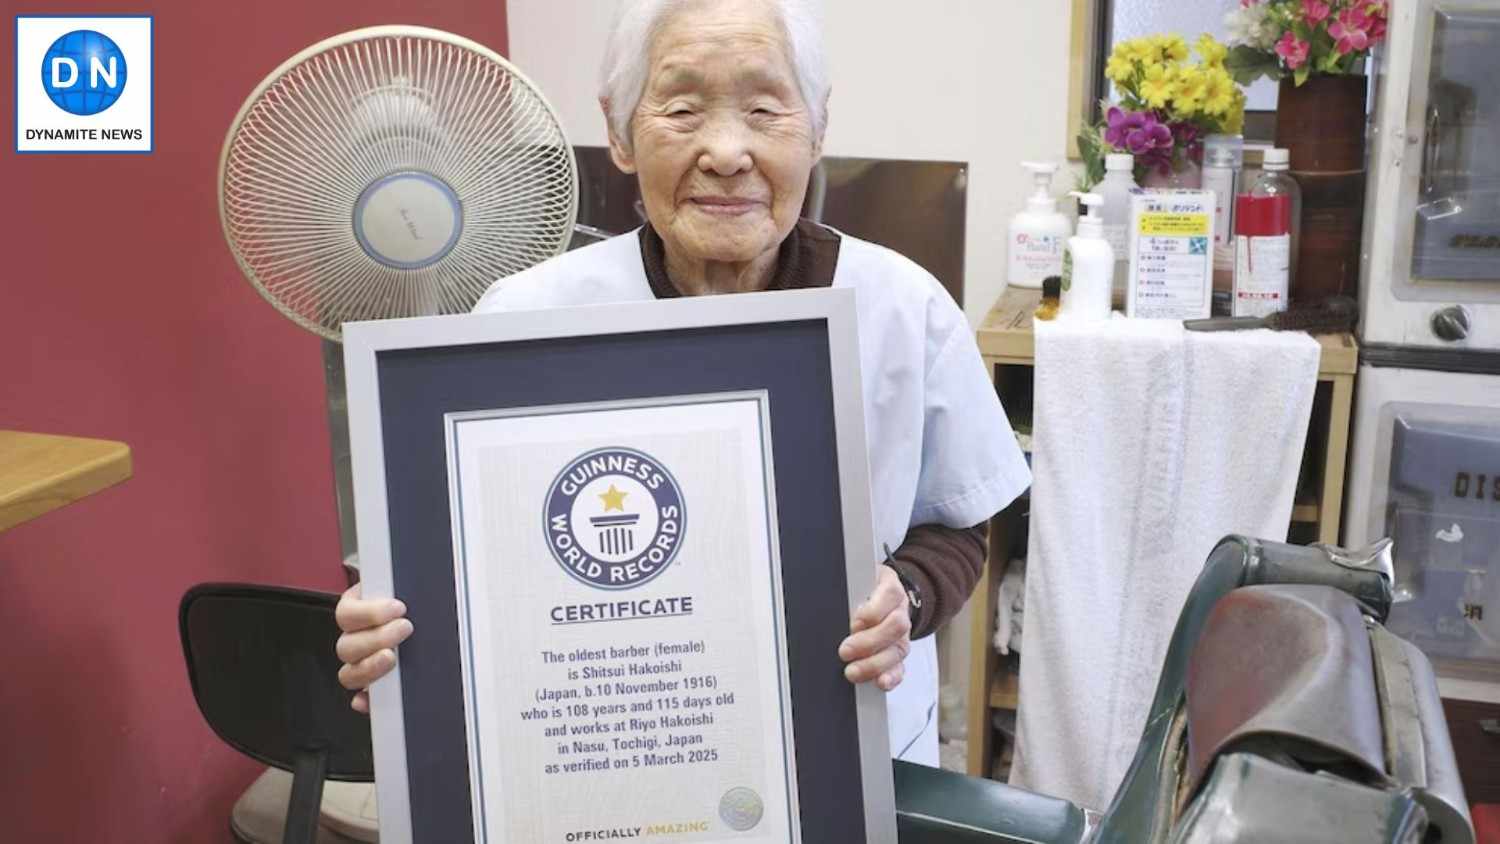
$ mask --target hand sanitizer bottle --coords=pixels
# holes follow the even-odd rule
[[[1027,201],[1026,210],[1014,216],[1010,226],[1009,255],[1007,280],[1010,285],[1028,288],[1039,288],[1046,277],[1061,274],[1065,241],[1072,231],[1068,218],[1057,210],[1057,199],[1051,195],[1051,181],[1058,168],[1056,163],[1028,163],[1022,165],[1033,174],[1035,192]]]
[[[1099,194],[1071,192],[1088,213],[1079,217],[1077,235],[1068,240],[1063,272],[1061,320],[1107,320],[1111,314],[1112,292],[1115,263],[1114,251],[1106,238],[1104,221],[1099,213],[1105,201]]]

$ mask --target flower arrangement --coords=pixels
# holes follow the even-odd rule
[[[1245,85],[1263,76],[1275,79],[1291,78],[1300,87],[1312,75],[1342,75],[1358,72],[1360,62],[1387,34],[1388,0],[1241,0],[1241,7],[1228,13],[1226,23],[1232,46],[1225,64],[1238,82]]]
[[[1241,132],[1246,97],[1225,65],[1230,49],[1206,33],[1193,45],[1199,60],[1193,63],[1187,42],[1178,34],[1146,36],[1117,44],[1106,63],[1105,76],[1114,83],[1120,100],[1118,104],[1104,103],[1105,119],[1099,124],[1085,127],[1078,140],[1085,167],[1082,183],[1085,190],[1103,179],[1105,155],[1119,152],[1135,155],[1138,176],[1153,171],[1165,176],[1189,163],[1201,161],[1203,138],[1209,134]]]

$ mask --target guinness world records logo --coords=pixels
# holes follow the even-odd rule
[[[621,590],[641,586],[658,576],[675,558],[681,546],[685,524],[685,509],[680,485],[660,461],[638,450],[621,447],[608,447],[587,452],[572,460],[555,478],[545,498],[544,523],[547,545],[554,558],[570,576],[598,589]]]

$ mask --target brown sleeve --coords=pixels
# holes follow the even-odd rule
[[[911,638],[915,640],[931,634],[957,614],[971,594],[983,570],[987,550],[986,525],[982,524],[964,530],[933,524],[911,527],[900,547],[893,552],[894,567],[915,586],[923,605],[914,611]]]

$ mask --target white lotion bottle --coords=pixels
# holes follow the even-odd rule
[[[1115,253],[1106,237],[1104,220],[1100,214],[1105,201],[1099,194],[1071,192],[1088,212],[1080,216],[1076,234],[1067,241],[1063,273],[1060,318],[1071,321],[1107,320],[1111,316]]]
[[[1114,270],[1113,293],[1114,300],[1123,304],[1127,295],[1129,267],[1129,228],[1131,213],[1131,191],[1139,188],[1134,178],[1134,157],[1129,154],[1114,153],[1106,156],[1106,176],[1092,191],[1104,199],[1101,213],[1106,238],[1114,252],[1116,262]]]
[[[1032,173],[1036,191],[1027,200],[1026,209],[1013,217],[1009,231],[1007,282],[1012,286],[1039,289],[1045,277],[1061,275],[1065,243],[1071,233],[1071,226],[1067,216],[1058,211],[1056,198],[1051,194],[1052,177],[1059,169],[1057,164],[1027,162],[1022,165]]]

